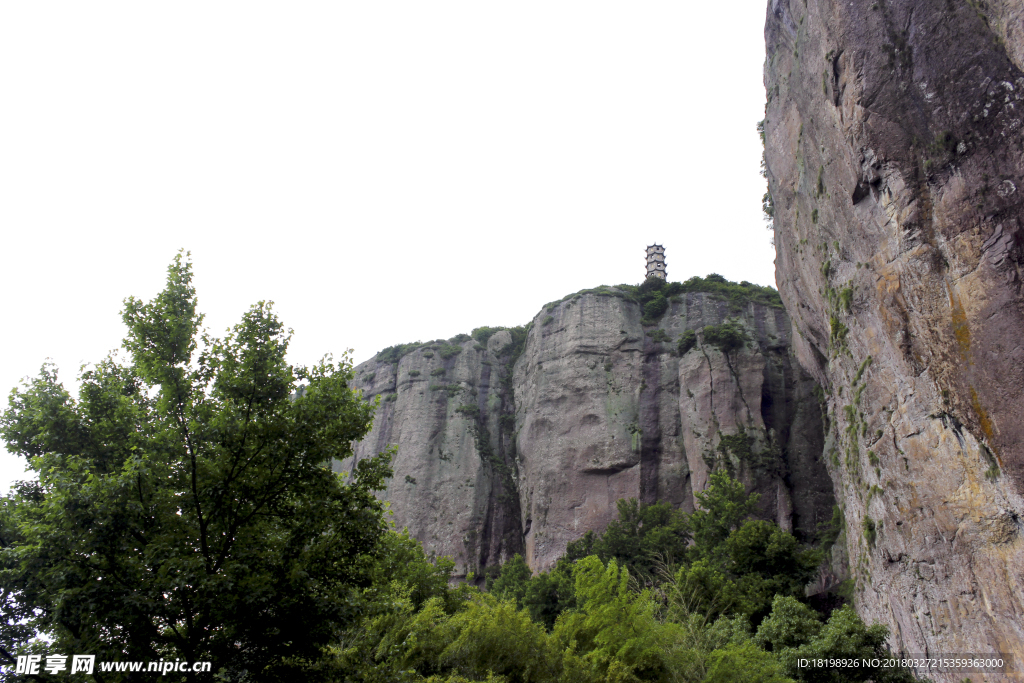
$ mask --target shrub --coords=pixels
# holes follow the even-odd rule
[[[726,456],[730,454],[734,456],[741,462],[750,462],[752,457],[752,452],[751,447],[753,440],[742,428],[737,434],[727,435],[719,432],[720,441],[718,447],[719,452]]]
[[[436,385],[429,385],[429,390],[433,392],[438,391],[444,391],[451,397],[456,395],[462,391],[462,387],[458,384]]]
[[[445,368],[441,367],[435,369],[430,372],[430,376],[434,377],[443,376],[446,372]]]
[[[473,339],[474,339],[482,345],[486,345],[491,336],[498,332],[507,329],[503,327],[485,327],[487,326],[474,329],[471,334]]]
[[[462,352],[462,347],[455,344],[443,344],[438,350],[441,358],[446,360],[454,357]],[[464,334],[459,336],[465,336]]]
[[[655,324],[667,310],[670,302],[659,292],[643,306],[643,324]]]
[[[730,321],[717,325],[708,325],[703,328],[703,336],[704,342],[717,347],[724,353],[728,353],[737,349],[744,347],[749,339],[744,329],[739,321]]]
[[[413,342],[415,343],[401,344],[385,348],[377,353],[376,358],[378,362],[383,363],[397,364],[402,357],[422,346],[421,342]]]
[[[456,413],[465,415],[475,419],[479,414],[479,410],[477,406],[472,404],[463,404],[454,410]]]
[[[678,344],[678,349],[680,356],[685,354],[696,345],[697,338],[696,333],[692,330],[687,330],[680,336]]]
[[[874,547],[877,533],[876,530],[876,523],[871,517],[865,516],[862,521],[862,525],[865,539],[868,543],[870,547]]]
[[[670,342],[671,338],[663,329],[659,328],[652,331],[649,335],[653,341],[661,343],[662,342]]]

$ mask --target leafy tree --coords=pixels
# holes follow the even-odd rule
[[[669,615],[673,617],[673,608],[679,605],[684,613],[698,612],[710,619],[732,614],[749,614],[750,606],[744,602],[741,590],[732,579],[728,577],[724,571],[705,558],[679,568],[667,591],[670,608]]]
[[[813,578],[822,558],[820,551],[802,548],[793,535],[780,529],[776,524],[762,520],[750,520],[728,537],[724,545],[725,554],[721,565],[729,575],[735,579],[745,605],[745,613],[749,615],[753,623],[758,624],[771,608],[772,599],[777,595],[804,597],[804,588]]]
[[[0,506],[0,599],[7,622],[25,622],[21,632],[5,627],[0,655],[8,661],[32,630],[49,634],[51,652],[96,654],[98,660],[207,660],[232,680],[317,680],[327,647],[357,615],[352,589],[369,584],[385,530],[382,505],[373,494],[390,474],[387,454],[359,462],[351,482],[330,471],[330,461],[351,455],[351,442],[368,433],[374,409],[350,389],[351,365],[324,360],[310,368],[289,365],[284,359],[290,336],[267,303],[255,304],[223,340],[201,333],[190,264],[180,253],[169,268],[166,289],[148,304],[131,297],[124,302],[126,360],[114,353],[83,373],[77,400],[63,388],[52,365],[12,396],[0,428],[10,450],[27,458],[39,481],[21,484]]]
[[[668,503],[663,501],[648,505],[639,504],[636,499],[621,499],[617,501],[618,518],[609,524],[605,532],[592,542],[592,552],[606,561],[614,558],[621,565],[627,566],[632,574],[650,582],[657,575],[659,568],[680,562],[685,558],[687,546],[690,538],[688,516]]]
[[[606,566],[594,555],[581,560],[574,566],[577,600],[583,606],[580,610],[567,612],[559,618],[552,636],[566,656],[563,661],[568,679],[637,681],[644,680],[659,680],[671,669],[670,647],[675,629],[667,628],[655,619],[658,606],[647,590],[637,593],[629,590],[629,572],[611,559]]]
[[[880,683],[908,683],[917,680],[909,670],[887,667],[833,668],[797,667],[798,659],[844,659],[858,660],[885,659],[887,655],[885,643],[888,633],[888,628],[880,624],[866,626],[849,604],[834,611],[826,623],[821,625],[817,613],[791,597],[778,596],[774,599],[771,614],[761,624],[752,642],[776,654],[785,674],[799,681],[814,683],[857,683],[865,681]]]
[[[576,608],[577,605],[574,580],[572,570],[574,562],[567,554],[560,557],[554,568],[548,572],[543,572],[527,581],[522,603],[534,620],[542,624],[549,630],[553,628],[558,616],[564,612]]]
[[[790,678],[786,677],[782,666],[775,657],[749,642],[740,645],[731,645],[723,649],[714,651],[709,658],[710,667],[703,683],[796,683]]]
[[[492,672],[506,677],[507,683],[524,683],[537,680],[553,680],[558,668],[558,660],[551,648],[551,641],[543,626],[533,621],[526,610],[517,610],[514,603],[508,600],[499,600],[487,595],[481,595],[467,603],[467,608],[451,617],[450,626],[457,635],[447,646],[441,655],[442,662],[459,674],[481,678]]]
[[[488,579],[486,586],[488,590],[500,598],[510,599],[518,605],[522,606],[527,587],[532,573],[521,554],[516,553],[512,559],[502,565],[499,576],[495,579]]]
[[[700,507],[691,514],[690,519],[694,543],[693,553],[696,560],[720,553],[724,548],[724,544],[730,533],[738,529],[745,520],[754,513],[760,494],[747,494],[742,483],[733,479],[722,469],[711,474],[708,488],[704,491],[696,494]]]
[[[773,600],[771,613],[759,626],[753,642],[768,651],[780,652],[786,648],[796,647],[811,640],[819,634],[822,625],[817,612],[791,596],[777,595]]]

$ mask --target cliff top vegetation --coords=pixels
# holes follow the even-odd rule
[[[778,291],[772,287],[756,285],[747,281],[732,282],[720,275],[713,273],[703,277],[694,276],[683,282],[668,282],[652,278],[639,285],[622,284],[615,286],[602,285],[594,288],[584,289],[547,304],[542,308],[550,313],[560,304],[591,293],[600,296],[610,296],[638,303],[642,308],[644,325],[656,324],[668,309],[675,298],[687,293],[705,293],[728,302],[735,311],[748,304],[784,308]],[[530,325],[510,328],[502,327],[482,327],[474,329],[471,334],[460,334],[448,340],[437,340],[430,342],[415,342],[387,347],[376,354],[377,362],[396,364],[406,355],[416,350],[427,346],[440,348],[452,355],[458,354],[454,346],[474,339],[477,345],[485,345],[492,335],[505,329],[512,333],[514,344],[521,344]]]
[[[652,278],[639,285],[622,284],[614,286],[602,285],[598,287],[581,290],[549,303],[544,308],[550,311],[559,304],[579,297],[586,294],[593,294],[616,297],[636,302],[645,306],[660,295],[668,299],[687,293],[706,293],[727,301],[736,309],[750,303],[782,308],[781,296],[775,288],[757,285],[746,281],[738,283],[730,281],[720,275],[713,273],[703,277],[694,276],[683,282],[668,282]]]

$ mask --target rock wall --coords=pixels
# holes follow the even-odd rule
[[[856,604],[864,618],[889,624],[895,649],[911,653],[1024,653],[1024,546],[1021,541],[1024,471],[1024,298],[1021,269],[1024,93],[1022,5],[1007,1],[845,0],[769,0],[766,28],[766,164],[774,214],[778,286],[798,332],[793,344],[800,362],[828,392],[830,432],[827,462],[846,520],[851,569],[857,580]]]
[[[533,570],[549,569],[571,541],[592,529],[602,531],[617,514],[617,499],[666,500],[692,511],[695,491],[704,490],[712,467],[724,466],[761,494],[761,513],[809,540],[832,515],[832,488],[822,459],[824,432],[819,389],[790,353],[790,320],[781,308],[747,303],[736,305],[706,293],[688,293],[673,299],[657,327],[642,326],[640,306],[611,287],[602,291],[575,295],[543,309],[515,342],[509,331],[497,332],[484,346],[471,339],[432,342],[386,362],[375,358],[358,366],[356,384],[366,397],[383,396],[372,433],[356,446],[356,459],[396,444],[395,473],[386,492],[398,528],[405,527],[433,553],[454,557],[460,573],[477,572],[522,551]],[[703,328],[732,319],[748,337],[747,345],[726,353],[704,340]],[[687,330],[696,330],[693,346],[681,354],[676,340]]]
[[[393,361],[375,358],[357,366],[355,384],[367,399],[381,398],[371,433],[354,447],[354,457],[337,465],[349,472],[358,459],[374,455],[393,445],[396,449],[392,463],[394,474],[382,496],[389,504],[397,529],[408,528],[430,553],[455,559],[459,576],[502,562],[523,549],[512,434],[514,421],[510,382],[512,337],[508,331],[499,331],[482,344],[473,340],[432,342],[413,349]]]
[[[706,488],[710,468],[722,464],[761,495],[762,514],[808,538],[814,535],[817,524],[830,518],[833,500],[822,458],[823,429],[813,381],[800,369],[789,353],[790,322],[783,309],[749,304],[737,309],[707,294],[691,293],[674,300],[657,329],[643,328],[639,305],[610,295],[588,294],[566,300],[537,316],[514,375],[520,500],[527,562],[536,570],[551,567],[568,544],[589,529],[604,529],[617,515],[615,500],[632,497],[648,503],[664,499],[692,512],[695,492]],[[684,332],[731,319],[739,321],[752,341],[727,355],[697,334],[696,344],[680,356],[676,340]]]

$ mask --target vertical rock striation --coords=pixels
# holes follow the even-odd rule
[[[351,471],[357,461],[395,445],[396,449],[392,464],[395,473],[382,497],[389,502],[397,528],[408,528],[429,553],[453,558],[461,575],[503,562],[523,548],[515,475],[510,358],[515,346],[511,333],[503,330],[494,334],[482,344],[468,337],[391,350],[357,366],[355,384],[367,399],[380,399],[372,430],[354,449],[354,457],[339,464],[340,470]]]
[[[1022,11],[1019,1],[856,0],[852,1],[770,0],[767,17],[765,155],[774,214],[778,285],[798,333],[793,344],[800,362],[827,391],[830,419],[828,465],[846,520],[851,569],[857,580],[856,602],[863,616],[890,624],[894,647],[910,653],[1024,653],[1024,547],[1020,536],[1024,502],[1024,296],[1021,271],[1024,93]]]
[[[566,545],[589,529],[603,529],[617,516],[615,500],[633,497],[647,503],[665,499],[689,511],[694,507],[694,493],[705,489],[711,468],[722,465],[744,481],[748,489],[760,492],[763,515],[809,539],[819,523],[829,520],[834,501],[822,458],[823,429],[813,381],[801,370],[789,352],[790,321],[782,309],[752,304],[738,306],[704,293],[688,293],[673,301],[656,330],[642,327],[640,307],[606,292],[574,296],[540,313],[534,322],[514,375],[520,500],[527,560],[533,569],[547,569],[564,552]],[[705,340],[705,328],[731,319],[748,335],[749,343],[726,353]],[[687,330],[696,330],[695,342],[681,354],[675,340]]]
[[[550,568],[568,544],[590,530],[603,530],[617,514],[617,499],[666,500],[692,511],[695,491],[704,490],[712,467],[726,467],[761,495],[762,514],[809,540],[832,515],[832,488],[822,459],[824,434],[821,406],[813,379],[800,368],[790,350],[790,321],[781,307],[729,301],[701,292],[674,297],[656,328],[642,325],[640,305],[615,288],[600,288],[551,304],[524,330],[497,332],[483,346],[467,336],[382,354],[358,367],[356,384],[367,397],[382,397],[372,432],[355,448],[356,460],[396,444],[395,473],[385,493],[398,527],[406,527],[430,552],[455,558],[460,574],[496,565],[521,551],[534,571]],[[729,320],[748,340],[727,352],[707,340],[708,330]],[[692,344],[682,349],[676,340],[687,330],[695,331]]]

